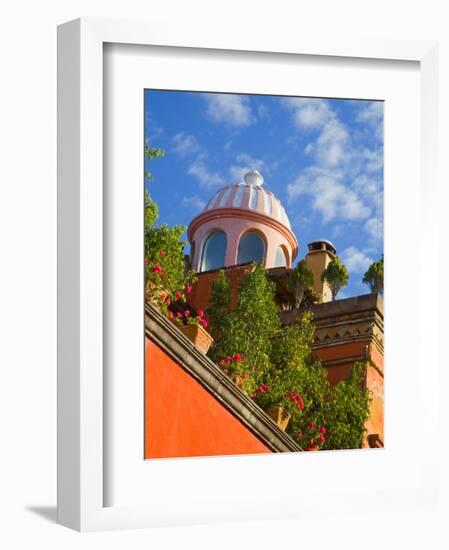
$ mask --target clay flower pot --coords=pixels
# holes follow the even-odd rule
[[[177,325],[180,330],[194,345],[196,349],[205,354],[206,354],[210,347],[214,339],[211,336],[202,326],[194,324],[189,325]]]
[[[290,420],[291,416],[281,405],[276,404],[271,406],[267,408],[266,412],[276,423],[281,430],[285,431],[287,427]]]

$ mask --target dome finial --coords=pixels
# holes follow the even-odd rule
[[[254,169],[248,172],[244,175],[244,180],[248,185],[252,185],[258,187],[262,186],[264,182],[264,178],[262,176],[259,171]]]

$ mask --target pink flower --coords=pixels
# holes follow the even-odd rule
[[[145,265],[148,265],[149,261],[148,263],[148,259],[145,259]]]
[[[252,398],[255,398],[257,394],[255,390],[252,394]]]
[[[310,445],[307,449],[307,451],[316,451],[318,450],[318,446],[315,444]]]
[[[310,429],[314,429],[315,427],[315,426],[314,422],[310,422],[309,427]]]
[[[152,269],[152,272],[160,274],[162,271],[162,270],[161,266],[157,263]]]
[[[176,314],[178,318],[182,318],[182,313],[181,312],[177,312],[177,314]]]
[[[242,355],[238,353],[237,353],[233,356],[233,360],[237,362],[240,362],[242,359]]]
[[[163,290],[160,294],[161,299],[164,301],[167,299],[167,293],[164,291]]]
[[[198,317],[202,318],[204,315],[204,311],[201,309],[200,308],[197,312]]]
[[[181,297],[181,293],[180,291],[176,291],[175,296],[175,300],[179,300]]]
[[[326,434],[327,432],[326,428],[325,427],[321,427],[319,431],[320,431],[321,434]]]
[[[320,443],[324,443],[325,439],[323,436],[321,436],[316,440]]]
[[[189,294],[190,293],[192,289],[192,285],[187,285],[186,288],[186,292]]]
[[[199,321],[204,328],[206,328],[208,326],[208,322],[204,319],[200,319],[200,321]]]
[[[185,317],[187,317],[187,319],[190,315],[190,311],[188,310],[187,309],[184,313]]]
[[[169,311],[168,315],[171,320],[174,318],[174,315],[172,311]]]

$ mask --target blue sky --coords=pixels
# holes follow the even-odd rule
[[[146,164],[155,179],[148,185],[152,196],[159,206],[159,223],[188,225],[220,187],[240,180],[247,170],[257,168],[265,179],[264,185],[282,201],[299,243],[298,261],[306,254],[308,242],[322,238],[331,240],[350,273],[349,285],[339,294],[339,298],[368,293],[368,289],[361,281],[363,274],[372,261],[378,259],[383,252],[383,103],[373,101],[202,93],[146,90],[145,95],[145,135],[152,146],[166,149],[166,156]]]

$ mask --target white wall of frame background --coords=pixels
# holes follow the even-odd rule
[[[62,548],[150,548],[277,548],[294,545],[298,547],[313,544],[315,548],[357,548],[362,542],[365,549],[399,545],[409,548],[446,548],[449,540],[445,519],[449,514],[449,485],[447,471],[441,471],[442,502],[440,509],[411,514],[365,516],[362,509],[357,516],[339,516],[270,522],[86,534],[81,535],[54,524],[56,500],[56,25],[80,16],[108,17],[124,19],[156,19],[167,25],[174,16],[192,27],[192,35],[209,21],[228,25],[231,33],[244,32],[247,25],[256,26],[261,34],[286,33],[344,34],[357,30],[372,37],[436,39],[440,41],[440,98],[449,98],[449,39],[443,1],[395,2],[381,0],[361,5],[359,1],[277,2],[228,0],[224,2],[168,0],[157,2],[130,0],[123,2],[101,0],[31,1],[16,0],[3,7],[1,40],[2,64],[2,85],[0,89],[1,188],[0,213],[1,256],[0,285],[0,361],[2,381],[0,388],[1,449],[0,464],[0,546],[13,549],[25,547]],[[446,160],[449,147],[449,103],[440,103],[440,155],[441,215],[448,198],[442,184],[449,181],[449,172]],[[426,442],[440,448],[442,459],[449,463],[447,439],[448,405],[441,399],[441,441]],[[447,295],[441,295],[441,318],[429,321],[443,323],[443,311],[448,310]],[[449,382],[447,372],[441,371],[441,398]],[[442,215],[441,233],[448,234],[447,216]],[[445,253],[442,249],[441,265],[434,268],[444,269]],[[417,434],[418,444],[423,443],[423,434]]]

